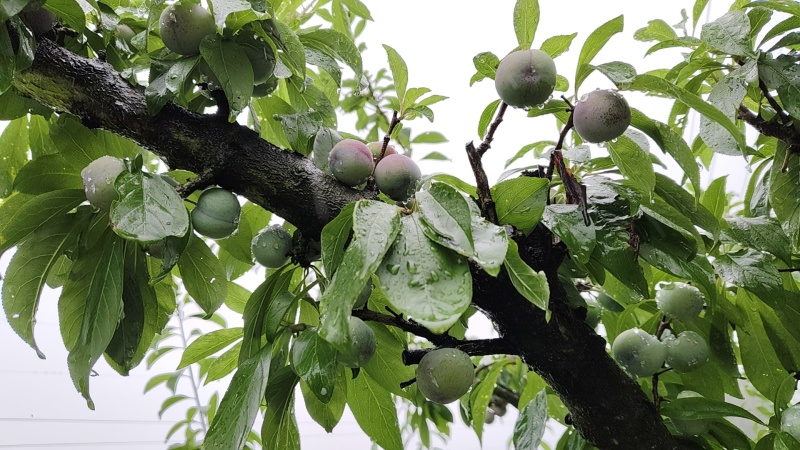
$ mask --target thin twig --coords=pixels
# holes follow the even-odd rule
[[[778,272],[786,273],[789,272],[800,272],[800,267],[796,268],[790,268],[778,269]]]
[[[207,168],[196,177],[188,181],[177,188],[179,195],[184,199],[190,196],[195,191],[204,189],[210,185],[214,184],[216,175],[215,171],[211,168]]]
[[[659,410],[662,399],[658,392],[659,376],[670,369],[666,369],[658,372],[653,375],[652,380],[652,390],[653,402],[657,410]],[[669,322],[666,316],[662,314],[656,333],[655,337],[660,340],[666,330],[669,329]]]
[[[508,106],[508,104],[502,101],[496,116],[494,120],[490,126],[484,139],[480,146],[478,148],[478,152],[481,157],[488,151],[494,138],[494,135],[497,129],[502,122],[503,118]]]
[[[398,111],[394,110],[392,117],[387,133],[384,138],[382,147],[380,155],[377,159],[376,166],[385,155],[386,150],[388,147],[393,132],[396,127],[401,121],[398,116]]]
[[[446,345],[441,345],[437,348],[445,347],[458,349],[466,353],[471,356],[479,356],[505,354],[509,354],[515,351],[509,344],[508,341],[502,338],[492,338],[494,339],[472,340],[456,340],[456,344]],[[402,358],[405,365],[411,365],[418,364],[424,355],[435,349],[423,349],[421,350],[407,350],[403,352]]]
[[[546,174],[548,180],[552,181],[554,171],[558,171],[559,176],[564,186],[567,204],[578,204],[581,210],[585,225],[589,225],[591,223],[587,208],[587,197],[585,187],[577,181],[575,177],[566,165],[564,161],[562,151],[565,140],[568,133],[574,126],[573,117],[573,107],[564,96],[561,97],[568,103],[570,114],[566,123],[559,136],[559,140],[551,154],[550,162]]]
[[[776,112],[781,121],[785,123],[790,118],[789,114],[785,112],[770,93],[768,88],[763,80],[759,79],[759,86],[764,96],[772,107]]]
[[[492,197],[487,176],[481,162],[481,155],[472,142],[466,144],[466,151],[476,180],[477,186],[478,202],[483,215],[486,219],[495,224],[499,224],[494,201]]]
[[[463,342],[447,334],[435,334],[423,326],[409,320],[404,319],[401,315],[391,315],[383,314],[369,310],[362,309],[360,310],[353,310],[352,315],[366,321],[371,321],[385,324],[402,330],[428,340],[434,344],[439,346],[452,347]]]

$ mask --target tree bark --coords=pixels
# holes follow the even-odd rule
[[[299,228],[306,236],[317,240],[323,227],[347,204],[368,195],[344,186],[315,167],[311,161],[295,153],[281,149],[261,139],[254,131],[216,116],[202,116],[170,104],[154,117],[148,116],[143,90],[128,84],[108,64],[76,55],[44,39],[38,46],[32,67],[14,76],[13,87],[18,93],[33,98],[57,111],[66,111],[80,118],[87,127],[104,129],[132,140],[163,158],[171,168],[202,173],[211,169],[214,183],[231,190],[279,215]],[[552,317],[547,323],[544,313],[519,295],[505,274],[493,279],[477,268],[472,271],[474,283],[474,304],[493,320],[501,333],[530,367],[546,380],[569,409],[572,422],[585,438],[601,449],[668,450],[679,448],[650,400],[638,384],[625,374],[609,356],[604,341],[566,305],[566,295],[555,273],[566,254],[562,247],[554,244],[549,232],[541,225],[530,237],[520,243],[521,255],[535,270],[545,270],[550,285]]]

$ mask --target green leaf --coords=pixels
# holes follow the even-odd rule
[[[318,335],[316,329],[308,329],[298,334],[293,343],[291,354],[291,363],[296,374],[310,387],[312,391],[322,403],[328,403],[332,398],[336,373],[338,369],[337,362],[337,353],[331,344]]]
[[[15,56],[8,28],[4,26],[0,31],[0,95],[6,92],[10,89],[15,69]]]
[[[408,394],[399,386],[415,377],[414,367],[403,364],[402,355],[407,348],[406,342],[402,340],[385,325],[374,322],[368,322],[369,327],[375,332],[378,351],[374,355],[363,368],[375,382],[391,393],[401,397],[408,398]],[[333,389],[339,389],[338,385]]]
[[[623,135],[616,140],[607,142],[607,148],[612,159],[619,168],[621,172],[646,194],[652,193],[655,187],[655,173],[648,153],[643,150],[638,144],[627,136]]]
[[[278,43],[283,51],[280,55],[280,60],[289,68],[293,75],[305,80],[306,66],[306,57],[304,47],[296,33],[292,30],[290,26],[279,20],[274,19],[270,22],[275,26],[280,38]]]
[[[515,241],[509,240],[508,251],[505,260],[505,266],[512,283],[519,293],[533,304],[543,310],[547,310],[549,302],[550,291],[546,276],[542,271],[536,272],[521,259],[519,255],[519,250]]]
[[[738,406],[725,402],[702,397],[675,398],[669,402],[663,404],[660,412],[671,419],[686,420],[715,419],[721,419],[727,417],[741,417],[763,425],[763,422],[757,417],[748,411]]]
[[[571,254],[581,263],[586,264],[595,247],[596,241],[596,233],[594,227],[585,225],[583,217],[578,205],[552,204],[554,205],[547,205],[544,211],[542,222],[556,235],[565,243]]]
[[[448,242],[452,242],[453,249],[464,255],[469,256],[474,253],[474,245],[471,224],[471,211],[467,201],[462,194],[445,183],[436,183],[427,191],[418,192],[415,197],[419,205],[419,209],[424,222],[440,236],[444,237]],[[449,244],[444,246],[452,248]]]
[[[220,30],[225,26],[226,20],[231,14],[246,12],[252,12],[253,16],[257,17],[255,12],[254,12],[250,3],[246,0],[209,0],[214,14],[215,23]]]
[[[280,114],[275,114],[274,118],[279,121],[283,129],[285,135],[289,142],[291,149],[305,156],[309,155],[313,149],[314,140],[319,130],[322,128],[323,122],[317,119],[318,112],[310,113]]]
[[[519,177],[501,182],[491,188],[491,195],[495,202],[496,210],[500,225],[512,225],[527,234],[531,232],[542,217],[547,200],[547,195],[549,187],[549,183],[547,179],[528,177]]]
[[[631,65],[627,63],[618,61],[601,64],[596,66],[590,65],[591,68],[603,74],[618,86],[627,86],[637,75],[636,69]]]
[[[155,288],[148,283],[149,275],[146,256],[137,243],[125,242],[125,255],[122,298],[123,304],[123,316],[105,352],[107,362],[119,373],[125,376],[142,361],[157,333],[162,332],[176,307],[174,299],[170,298],[170,302],[165,304],[160,303]]]
[[[38,309],[40,296],[44,288],[47,275],[56,264],[58,259],[75,242],[77,235],[77,227],[74,227],[75,217],[64,216],[49,223],[20,245],[8,265],[2,287],[2,297],[5,314],[11,328],[43,358],[45,358],[35,342],[34,333],[35,317]]]
[[[424,132],[419,134],[412,139],[411,143],[424,144],[435,144],[444,143],[448,142],[447,138],[442,134],[438,132],[433,131],[429,132]]]
[[[330,284],[320,298],[321,318],[320,335],[339,349],[347,348],[351,342],[349,331],[348,318],[357,297],[386,254],[400,230],[399,208],[382,202],[362,200],[356,203],[353,214],[353,239],[343,256],[342,263],[334,275]]]
[[[516,423],[514,428],[513,441],[516,448],[521,449],[529,448],[530,449],[538,448],[545,431],[548,418],[547,407],[547,398],[546,391],[543,389],[537,393],[533,399],[521,409]]]
[[[242,47],[234,42],[226,40],[217,34],[204,38],[200,46],[200,51],[203,58],[217,77],[226,96],[230,109],[229,120],[234,121],[237,115],[246,108],[253,93],[254,78],[252,65]]]
[[[75,261],[68,281],[63,288],[60,302],[76,304],[75,312],[80,312],[74,319],[75,325],[80,324],[80,330],[73,345],[69,347],[68,366],[70,374],[77,389],[85,398],[90,409],[95,409],[89,393],[89,381],[92,368],[108,346],[112,338],[123,313],[122,295],[123,283],[123,241],[108,231],[103,234],[102,240],[88,252]]]
[[[396,94],[400,105],[404,105],[404,97],[406,92],[408,81],[408,69],[406,63],[396,50],[389,46],[384,44],[383,46],[388,56],[389,64],[394,84]]]
[[[755,60],[751,60],[743,66],[728,74],[718,81],[711,90],[707,101],[728,116],[729,120],[733,121],[737,118],[738,109],[747,93],[748,78],[757,76]],[[704,143],[717,153],[732,155],[740,155],[736,141],[727,130],[720,125],[703,116],[701,117],[699,134]]]
[[[480,76],[482,80],[484,78],[494,79],[500,60],[493,52],[483,52],[473,57],[473,64],[478,72],[476,76]]]
[[[675,99],[698,111],[703,115],[720,124],[734,137],[741,152],[746,151],[746,145],[743,135],[727,116],[716,108],[701,98],[687,90],[656,76],[648,74],[643,74],[637,76],[627,89],[631,90],[662,94]]]
[[[722,216],[727,205],[726,188],[726,184],[727,176],[723,176],[713,180],[701,197],[701,204],[719,220]]]
[[[485,377],[472,388],[469,395],[469,404],[471,415],[473,418],[472,425],[480,442],[482,440],[484,422],[483,418],[488,408],[489,402],[495,390],[496,383],[502,372],[505,365],[503,362],[498,362],[491,365],[488,372]],[[523,448],[537,448],[535,447],[520,447]]]
[[[736,240],[744,245],[759,250],[769,252],[781,259],[789,266],[792,264],[791,255],[791,243],[781,228],[779,223],[775,219],[768,217],[735,217],[726,220],[728,225],[726,233]]]
[[[577,33],[573,33],[568,35],[558,35],[550,37],[543,42],[540,49],[548,54],[551,58],[555,58],[560,55],[568,51],[574,39],[577,35]]]
[[[317,29],[310,32],[299,35],[299,39],[305,46],[317,49],[328,55],[336,58],[346,63],[355,73],[355,77],[360,77],[362,70],[362,63],[361,54],[352,39],[344,34],[332,29]]]
[[[266,346],[255,355],[242,363],[234,375],[205,438],[202,448],[207,450],[226,449],[242,449],[258,413],[267,385],[272,357],[272,346]]]
[[[696,27],[700,17],[707,4],[710,0],[696,0],[693,6],[693,15],[692,13],[693,21],[693,27]]]
[[[7,0],[0,3],[0,22],[5,22],[10,18],[20,13],[28,4],[29,0]]]
[[[62,189],[82,189],[83,183],[80,174],[71,169],[65,159],[59,154],[41,156],[29,162],[22,167],[14,180],[14,190],[30,194],[41,194],[52,191]]]
[[[780,308],[784,302],[785,294],[779,272],[772,263],[772,257],[748,248],[747,250],[738,254],[722,254],[713,261],[714,267],[722,279],[734,286],[740,287],[748,290],[773,307]]]
[[[58,16],[67,24],[72,27],[80,33],[84,31],[86,27],[86,18],[83,10],[77,0],[50,0],[45,3],[44,7],[55,13]]]
[[[202,309],[205,313],[209,315],[215,311],[223,304],[227,294],[227,281],[225,269],[203,240],[194,236],[189,239],[188,244],[178,260],[177,265],[184,283],[185,288],[189,294]]]
[[[396,311],[406,314],[422,325],[435,333],[443,333],[452,326],[469,306],[472,295],[472,284],[468,266],[465,259],[455,253],[430,241],[424,233],[424,225],[420,222],[421,218],[416,214],[402,217],[400,221],[400,232],[397,240],[378,267],[376,273],[380,279],[381,286],[391,305]]]
[[[321,251],[323,266],[328,277],[332,277],[340,265],[344,256],[345,247],[348,242],[353,224],[353,214],[356,203],[351,203],[344,207],[338,215],[323,228],[321,239]]]
[[[539,5],[537,0],[517,0],[514,9],[514,29],[520,49],[530,49],[539,23]]]
[[[605,23],[592,32],[587,39],[582,48],[579,56],[575,78],[575,92],[577,92],[582,83],[591,72],[592,68],[589,65],[593,59],[606,44],[612,36],[622,31],[624,24],[624,17],[621,15]]]
[[[262,446],[266,450],[300,450],[300,438],[293,405],[295,386],[299,380],[296,374],[288,367],[282,367],[271,375],[265,391],[266,405],[261,431]]]
[[[312,419],[325,429],[329,434],[341,419],[345,408],[347,397],[347,379],[350,372],[347,368],[341,367],[336,374],[334,383],[333,394],[328,403],[322,403],[312,391],[308,384],[301,382],[300,386],[307,410]],[[381,352],[377,352],[373,360],[378,357]]]
[[[743,11],[739,10],[729,11],[729,12],[717,19],[702,26],[700,37],[707,45],[726,54],[741,56],[752,53],[749,35],[751,30],[748,15]]]
[[[481,139],[484,139],[489,126],[502,100],[495,100],[488,105],[482,112],[479,120],[478,129],[478,133]]]
[[[28,160],[27,153],[29,145],[28,130],[28,120],[24,117],[11,121],[0,136],[0,161],[2,161],[2,165],[0,165],[0,198],[6,197],[11,191],[16,182],[16,179]]]
[[[786,173],[782,171],[779,162],[785,160],[787,149],[783,142],[779,142],[776,151],[775,160],[770,173],[769,191],[770,201],[776,216],[795,248],[800,247],[800,161],[795,157],[791,157],[787,160],[788,164]],[[2,234],[0,234],[0,243],[2,243]]]
[[[663,41],[676,39],[677,35],[672,27],[664,21],[660,19],[656,19],[648,22],[648,26],[637,30],[634,34],[634,39],[645,42],[652,41]]]
[[[243,316],[244,326],[242,349],[240,353],[240,363],[255,355],[263,346],[264,342],[263,337],[267,330],[268,314],[274,301],[280,296],[284,296],[291,282],[295,269],[286,270],[288,266],[286,266],[271,273],[264,282],[255,289],[247,302]],[[275,340],[271,339],[266,342]]]
[[[112,227],[117,234],[124,238],[145,242],[158,241],[170,236],[184,236],[189,229],[189,216],[183,201],[174,188],[161,177],[141,172],[132,173],[124,172],[115,181],[116,190],[120,193],[120,199],[115,201],[112,205],[110,219]]]
[[[671,155],[682,169],[691,182],[696,192],[700,192],[701,188],[700,183],[700,175],[699,166],[690,148],[679,134],[666,124],[651,119],[635,108],[631,108],[632,116],[631,125],[643,132],[652,139],[662,150],[662,151]]]
[[[385,450],[399,450],[403,449],[396,409],[390,393],[382,388],[367,374],[362,371],[356,378],[348,379],[347,388],[347,403],[357,422],[366,435]]]
[[[215,354],[242,338],[243,329],[239,327],[215,330],[200,336],[196,339],[184,350],[177,368],[179,370],[190,365],[198,362],[205,358]]]
[[[238,342],[219,356],[213,359],[213,360],[208,366],[207,372],[205,377],[204,384],[221,379],[225,377],[236,369],[240,355],[242,343]]]
[[[0,229],[0,254],[15,245],[27,236],[51,221],[63,216],[87,199],[82,189],[65,189],[51,192],[37,196],[20,205],[18,202],[3,202],[0,207],[0,217],[8,221]]]

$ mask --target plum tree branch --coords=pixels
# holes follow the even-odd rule
[[[506,111],[508,107],[507,103],[501,101],[499,108],[494,120],[490,126],[483,141],[477,150],[481,157],[488,151],[494,138],[494,134],[495,134],[499,126],[502,122]]]
[[[169,103],[157,116],[148,116],[142,88],[131,87],[110,65],[73,54],[48,40],[38,44],[34,65],[14,76],[13,87],[20,94],[31,97],[56,110],[69,112],[92,128],[102,128],[138,143],[161,157],[174,169],[186,169],[200,174],[211,167],[216,183],[241,195],[288,220],[300,229],[306,238],[318,240],[322,228],[348,203],[374,195],[346,187],[314,166],[309,159],[266,142],[250,129],[212,116],[201,116]],[[525,363],[543,377],[570,410],[574,425],[590,442],[602,449],[640,449],[671,450],[678,447],[652,403],[636,382],[629,378],[607,354],[605,341],[569,309],[557,272],[565,255],[564,247],[553,244],[553,236],[541,225],[520,244],[521,255],[532,268],[544,271],[550,284],[552,317],[547,321],[544,313],[519,294],[504,271],[496,278],[473,266],[473,303],[495,323],[502,339],[512,347],[505,353],[520,355]]]

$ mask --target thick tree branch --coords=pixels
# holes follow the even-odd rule
[[[33,66],[14,77],[14,89],[57,110],[66,111],[78,117],[89,127],[102,128],[131,139],[165,159],[171,167],[201,173],[211,167],[215,182],[278,214],[298,227],[308,239],[318,238],[322,228],[347,204],[368,195],[345,187],[315,167],[311,161],[292,152],[284,151],[260,139],[256,133],[242,126],[188,112],[174,105],[168,105],[155,117],[148,116],[142,90],[130,86],[107,64],[75,55],[45,40],[39,44]],[[668,432],[654,406],[636,382],[629,378],[607,354],[605,341],[569,309],[556,271],[566,253],[561,246],[553,246],[553,236],[541,225],[528,239],[520,242],[521,255],[532,268],[545,271],[550,286],[552,317],[548,323],[545,314],[520,295],[503,272],[495,279],[476,267],[472,270],[474,303],[494,321],[503,340],[511,345],[508,353],[517,354],[548,382],[570,410],[575,427],[591,442],[603,449],[677,449],[677,442]]]
[[[263,140],[252,130],[218,117],[195,114],[172,104],[167,105],[154,118],[148,115],[143,90],[131,86],[115,72],[111,66],[99,61],[79,57],[49,41],[43,39],[38,46],[35,60],[31,68],[15,76],[13,86],[21,94],[32,97],[55,110],[66,111],[78,117],[90,128],[102,128],[132,140],[163,158],[172,169],[185,169],[199,174],[211,169],[215,183],[239,194],[288,220],[310,237],[319,235],[323,226],[347,204],[364,197],[364,193],[346,187],[321,171],[309,160],[296,153],[283,150]]]

